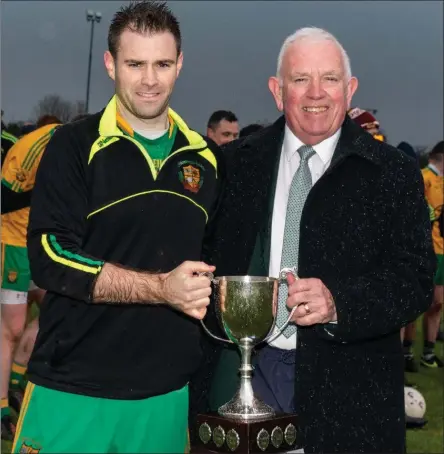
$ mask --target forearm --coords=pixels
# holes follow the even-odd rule
[[[92,299],[93,303],[133,304],[142,303],[150,303],[154,304],[163,303],[163,285],[165,278],[165,274],[153,274],[145,272],[130,270],[120,266],[109,263],[105,263],[94,284]]]

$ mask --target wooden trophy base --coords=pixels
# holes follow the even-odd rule
[[[264,421],[246,422],[234,421],[220,416],[216,413],[198,415],[197,419],[198,435],[198,443],[191,447],[191,454],[220,453],[240,453],[244,454],[263,453],[280,453],[295,450],[301,448],[301,439],[298,431],[297,416],[290,414],[277,415]]]

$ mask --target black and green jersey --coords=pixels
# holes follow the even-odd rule
[[[41,310],[39,335],[28,368],[29,380],[38,385],[69,392],[108,398],[135,399],[149,397],[182,388],[190,379],[201,359],[199,325],[192,319],[163,305],[131,305],[91,304],[91,297],[94,283],[105,261],[136,269],[157,272],[168,272],[186,260],[200,260],[205,236],[210,228],[220,198],[224,169],[219,149],[208,145],[201,135],[189,129],[182,119],[170,108],[169,114],[177,128],[171,151],[159,167],[131,129],[116,112],[116,102],[114,97],[104,111],[81,121],[60,127],[49,142],[40,164],[35,185],[28,234],[28,250],[32,275],[37,285],[48,290]]]

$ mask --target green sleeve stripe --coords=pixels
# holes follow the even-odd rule
[[[9,133],[5,131],[4,130],[1,134],[1,137],[10,141],[14,143],[15,143],[19,140],[16,137]]]
[[[99,267],[103,266],[104,262],[90,259],[70,252],[63,249],[58,243],[54,235],[49,235],[50,244],[58,255],[68,258],[68,259],[77,261],[78,263],[82,263],[87,264],[93,266]]]
[[[29,159],[31,154],[34,152],[35,148],[36,147],[41,143],[45,136],[41,136],[32,146],[31,145],[27,153],[24,158],[23,162],[22,163],[22,167],[25,167]]]
[[[45,134],[45,135],[38,139],[30,148],[22,164],[22,167],[26,169],[29,161],[30,160],[32,156],[41,144],[41,143],[45,141],[48,135],[49,134]]]
[[[3,177],[1,181],[2,184],[10,189],[12,189],[12,184],[5,179]]]
[[[45,149],[47,144],[47,142],[43,143],[35,150],[35,151],[33,155],[30,159],[26,167],[24,168],[30,172],[34,164],[37,159]]]

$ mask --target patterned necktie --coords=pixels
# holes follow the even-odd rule
[[[283,241],[281,264],[281,268],[294,267],[297,269],[298,261],[300,224],[303,206],[310,190],[312,186],[312,179],[308,163],[309,159],[315,154],[315,150],[310,146],[303,146],[298,149],[300,157],[300,164],[294,176],[290,187],[288,200]],[[279,286],[278,299],[278,311],[276,324],[279,327],[283,326],[289,315],[289,310],[286,305],[286,301],[288,296],[288,286],[286,281],[282,281]],[[283,332],[284,336],[288,338],[297,332],[295,323],[290,323]]]

